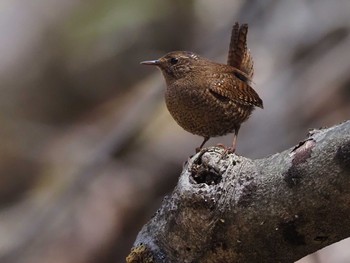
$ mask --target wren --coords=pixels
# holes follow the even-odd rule
[[[255,107],[263,108],[263,103],[259,96],[252,87],[253,67],[253,60],[247,45],[247,39],[248,25],[235,23],[232,29],[227,65],[214,62],[188,51],[177,51],[171,52],[156,60],[140,62],[141,64],[157,66],[162,72],[166,82],[167,87],[165,93],[165,97],[166,105],[170,113],[175,120],[182,128],[191,133],[204,137],[202,144],[196,149],[198,152],[211,137],[221,136],[230,133],[234,133],[232,147],[227,149],[231,152],[235,152],[236,148],[236,140],[241,124],[248,119]]]

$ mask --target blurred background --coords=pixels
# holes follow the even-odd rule
[[[350,118],[350,0],[302,0],[289,1],[197,0],[168,1],[162,0],[135,1],[119,0],[83,1],[75,0],[2,0],[0,4],[0,79],[1,87],[0,108],[0,263],[79,263],[124,262],[138,232],[160,205],[162,198],[174,188],[183,164],[203,139],[185,132],[172,119],[166,109],[163,98],[165,85],[160,72],[156,69],[139,65],[139,61],[155,59],[172,50],[190,50],[221,63],[226,62],[231,29],[234,22],[249,23],[248,43],[255,61],[255,88],[264,102],[265,110],[257,109],[240,130],[237,153],[252,158],[262,158],[293,146],[306,137],[308,129],[334,125]],[[345,240],[301,260],[300,262],[350,262],[349,241]],[[209,140],[208,146],[219,143],[230,144],[233,135]]]

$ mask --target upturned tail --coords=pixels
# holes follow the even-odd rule
[[[231,38],[229,49],[228,58],[227,64],[236,68],[243,72],[251,79],[252,79],[254,73],[253,64],[253,60],[250,51],[247,47],[247,42],[248,24],[242,24],[241,27],[237,21],[232,29]]]

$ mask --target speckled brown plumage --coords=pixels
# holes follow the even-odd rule
[[[185,51],[177,51],[169,53],[157,60],[141,62],[142,64],[155,65],[161,69],[167,84],[165,95],[166,104],[169,111],[177,123],[188,132],[204,137],[204,141],[199,148],[201,148],[210,137],[220,136],[229,133],[234,133],[234,137],[232,151],[235,151],[236,139],[241,123],[247,120],[255,107],[263,107],[263,102],[251,86],[251,78],[253,75],[253,61],[246,44],[247,29],[247,25],[239,26],[237,22],[233,27],[228,59],[228,65],[216,63],[202,57],[194,53]]]

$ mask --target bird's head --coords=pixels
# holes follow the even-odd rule
[[[186,77],[192,72],[197,70],[204,63],[202,62],[206,60],[193,52],[183,51],[175,51],[171,52],[156,60],[146,61],[141,62],[141,64],[146,65],[152,65],[156,66],[160,68],[167,82],[169,82]]]

